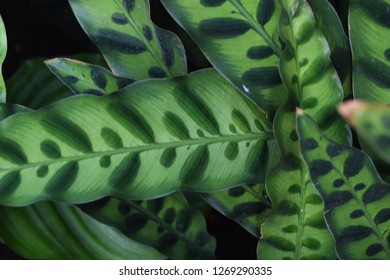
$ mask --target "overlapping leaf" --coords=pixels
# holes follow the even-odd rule
[[[215,209],[221,213],[239,224],[249,232],[256,237],[260,237],[260,226],[264,221],[265,217],[270,213],[271,204],[266,193],[265,186],[264,184],[257,184],[255,185],[244,185],[229,189],[230,190],[220,192],[203,194],[201,195],[205,200],[209,204]]]
[[[384,182],[378,175],[372,162],[367,155],[360,151],[337,143],[325,136],[317,126],[314,120],[300,111],[297,124],[302,154],[310,170],[311,179],[325,201],[325,216],[327,223],[335,238],[338,256],[342,259],[390,259],[390,235],[389,231],[390,221],[390,184]]]
[[[339,110],[352,126],[356,128],[359,135],[381,158],[384,161],[390,164],[390,107],[385,105],[371,104],[355,101],[357,102],[347,102],[343,103]]]
[[[70,59],[62,58],[57,58],[55,59],[47,60],[45,63],[54,74],[76,94],[81,94],[104,95],[112,93],[132,83],[134,80],[114,76],[110,71],[102,67]]]
[[[121,199],[111,198],[106,198],[99,201],[80,206],[82,210],[103,223],[114,226],[119,229],[127,236],[132,239],[157,249],[166,255],[171,259],[208,259],[213,258],[215,247],[215,239],[207,232],[202,214],[189,206],[184,196],[180,193],[175,193],[161,198],[145,201],[126,201]]]
[[[322,32],[317,25],[311,9],[306,1],[298,0],[290,1],[280,1],[282,9],[280,20],[280,35],[287,45],[282,53],[280,63],[280,70],[283,82],[290,91],[290,96],[286,103],[279,109],[275,117],[274,126],[275,135],[282,150],[283,158],[267,177],[266,186],[273,205],[272,212],[262,227],[262,238],[258,247],[258,257],[262,259],[334,259],[335,255],[332,237],[326,227],[322,216],[323,208],[323,203],[310,181],[307,168],[301,158],[296,128],[295,111],[295,106],[302,106],[321,123],[323,129],[337,142],[349,143],[349,132],[342,121],[337,116],[336,107],[343,97],[342,87],[337,74],[331,63],[329,46]]]
[[[7,102],[15,104],[21,104],[30,108],[37,109],[48,105],[72,95],[68,88],[61,83],[47,68],[43,62],[44,58],[35,58],[26,61],[12,77],[6,81],[7,91],[8,91],[7,98]],[[83,54],[74,56],[74,59],[80,59],[99,65],[105,65],[100,55],[92,54]]]
[[[2,64],[6,55],[7,47],[7,40],[5,28],[5,27],[2,19],[0,15],[0,102],[5,102],[6,98],[6,90],[4,80],[2,74]]]
[[[69,0],[75,14],[81,25],[91,39],[100,49],[112,71],[116,75],[121,77],[139,80],[150,78],[158,78],[179,76],[186,73],[186,61],[183,47],[179,39],[172,33],[161,29],[155,26],[151,20],[149,13],[149,0],[106,0],[102,1],[86,0]]]
[[[278,62],[281,51],[281,45],[278,32],[278,20],[280,12],[280,6],[276,0],[224,0],[220,1],[210,0],[161,0],[171,14],[186,30],[201,48],[214,67],[259,105],[263,109],[273,114],[278,106],[285,100],[286,92],[279,75]]]
[[[31,259],[164,259],[166,257],[153,248],[134,241],[128,238],[118,230],[103,224],[90,217],[74,206],[64,205],[59,203],[42,202],[29,206],[16,208],[0,206],[0,234],[10,248],[23,257]]]
[[[390,36],[390,19],[389,15],[390,5],[390,0],[373,0],[369,1],[359,0],[351,0],[349,21],[350,31],[350,36],[354,60],[354,65],[353,72],[354,76],[353,81],[354,98],[383,103],[390,103],[390,97],[389,93],[390,83],[390,48],[388,39]]]
[[[36,112],[13,116],[0,123],[0,183],[1,203],[8,205],[24,205],[44,199],[53,199],[75,203],[85,202],[109,195],[118,195],[133,199],[148,199],[164,195],[178,189],[208,192],[227,188],[247,181],[262,182],[265,175],[262,167],[267,164],[267,141],[274,141],[269,122],[258,108],[214,71],[204,70],[186,77],[168,80],[153,80],[137,83],[116,94],[100,97],[84,95],[73,97]]]

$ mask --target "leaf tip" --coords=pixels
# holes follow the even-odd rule
[[[352,101],[347,101],[340,104],[337,109],[338,109],[339,114],[350,123],[352,122],[354,117],[355,117],[356,113],[366,107],[367,107],[367,103],[363,101],[357,100],[350,100]]]
[[[304,113],[304,112],[301,108],[297,107],[296,108],[296,114],[299,115],[303,115]]]

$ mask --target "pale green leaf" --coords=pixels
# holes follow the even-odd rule
[[[7,49],[7,40],[5,27],[2,19],[0,15],[0,102],[4,103],[6,100],[6,89],[4,81],[2,74],[2,65],[4,61],[6,55]]]

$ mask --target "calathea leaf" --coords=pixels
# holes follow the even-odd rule
[[[118,230],[114,228],[101,223],[90,217],[75,206],[64,205],[60,203],[40,202],[36,204],[24,207],[10,207],[0,206],[0,235],[9,247],[18,254],[26,258],[33,259],[165,259],[166,257],[153,248],[142,244],[128,238]]]
[[[35,58],[26,61],[11,78],[6,81],[7,91],[7,102],[15,104],[21,104],[30,108],[37,109],[48,105],[72,95],[68,88],[61,83],[47,68],[43,62],[44,58]],[[105,65],[104,61],[100,55],[92,54],[80,54],[73,57],[75,59],[81,59],[101,66]]]
[[[351,44],[354,57],[353,71],[354,75],[353,84],[354,96],[358,99],[382,103],[390,103],[390,95],[388,94],[390,86],[390,50],[387,38],[390,36],[390,21],[388,12],[390,8],[390,0],[374,0],[370,1],[356,0],[351,0],[350,4],[349,27]]]
[[[88,0],[70,0],[71,7],[84,30],[101,51],[114,74],[121,77],[139,80],[150,78],[160,78],[178,76],[186,74],[186,63],[184,49],[179,39],[172,33],[161,29],[155,26],[149,17],[150,9],[148,0],[125,0],[121,1],[117,0],[113,1],[107,0],[100,1]]]
[[[5,240],[7,245],[20,255],[26,258],[33,259],[141,259],[160,259],[165,257],[155,250],[145,245],[140,244],[127,238],[117,230],[102,224],[78,210],[76,207],[53,202],[42,202],[30,206],[20,207],[12,207],[0,206],[0,237]],[[29,112],[32,110],[25,107],[8,104],[0,104],[0,119],[2,120],[16,113]]]
[[[380,156],[382,160],[390,164],[390,107],[385,105],[371,104],[359,101],[349,101],[351,102],[346,102],[339,106],[339,111],[343,117],[347,119],[350,124],[355,127],[360,137],[374,150],[376,154]]]
[[[256,237],[260,237],[260,225],[264,222],[264,218],[268,215],[271,208],[271,204],[266,193],[265,186],[264,184],[256,184],[252,185],[242,185],[237,187],[231,188],[227,191],[223,191],[210,193],[201,194],[202,198],[215,209],[224,215],[238,223],[249,232]]]
[[[184,196],[179,191],[167,196],[155,199],[144,201],[131,201],[113,198],[105,198],[101,200],[80,206],[82,210],[103,223],[113,226],[119,229],[127,236],[132,239],[155,248],[172,259],[208,259],[213,258],[215,247],[215,239],[207,233],[205,222],[201,213],[189,206]]]
[[[313,119],[301,110],[298,114],[297,124],[303,158],[309,168],[311,179],[325,201],[325,218],[329,227],[335,238],[338,257],[342,259],[390,259],[390,235],[389,231],[390,221],[390,184],[384,182],[379,176],[372,162],[366,154],[359,150],[336,143],[323,134]]]
[[[200,47],[215,68],[266,111],[273,115],[276,109],[286,99],[286,92],[279,75],[278,62],[282,47],[278,36],[278,20],[280,12],[279,2],[274,0],[225,0],[221,1],[205,0],[162,0],[163,4],[171,14],[185,29]]]
[[[329,46],[321,30],[316,23],[312,10],[306,1],[296,0],[292,1],[280,1],[282,8],[279,27],[281,38],[286,44],[281,56],[279,66],[283,82],[290,91],[289,99],[279,108],[274,121],[274,132],[282,152],[282,158],[279,163],[269,174],[266,179],[266,187],[273,205],[272,211],[261,228],[261,238],[258,248],[258,257],[262,259],[335,259],[335,255],[333,238],[326,227],[323,217],[323,201],[311,183],[307,167],[301,159],[300,149],[296,129],[295,106],[302,106],[320,122],[327,135],[342,143],[349,143],[350,139],[348,130],[336,111],[337,104],[342,101],[343,95],[341,83],[336,72],[331,63]]]
[[[274,142],[270,124],[264,115],[257,107],[213,70],[204,70],[185,77],[168,80],[152,80],[137,83],[115,94],[99,97],[86,95],[76,96],[35,112],[15,115],[0,123],[0,202],[5,205],[25,205],[44,199],[52,199],[74,203],[87,202],[108,195],[119,195],[129,199],[148,199],[164,195],[178,189],[207,192],[224,189],[245,182],[262,182],[265,176],[263,168],[269,159],[261,156],[269,141]]]
[[[5,28],[5,27],[2,19],[0,15],[0,102],[5,102],[6,98],[6,90],[4,80],[2,76],[2,74],[1,67],[6,55],[7,47],[7,40]]]
[[[307,0],[313,11],[314,16],[329,45],[331,55],[330,53],[331,60],[339,76],[341,83],[343,84],[344,98],[350,96],[352,92],[351,87],[351,75],[352,71],[351,62],[351,52],[348,38],[345,33],[341,22],[335,10],[328,1],[320,0]]]
[[[103,95],[112,93],[134,82],[133,80],[114,76],[110,71],[102,67],[86,63],[71,59],[63,58],[58,58],[49,60],[45,61],[45,63],[54,74],[76,94],[82,94]]]

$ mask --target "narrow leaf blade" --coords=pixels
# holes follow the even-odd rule
[[[2,74],[1,68],[5,58],[7,50],[7,40],[5,27],[2,19],[0,15],[0,102],[3,103],[6,101],[6,89],[4,81]]]

